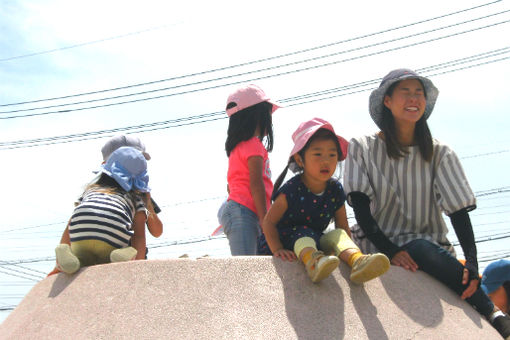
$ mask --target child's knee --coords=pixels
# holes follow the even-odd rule
[[[342,229],[335,229],[323,235],[320,239],[320,247],[325,253],[329,254],[333,254],[339,256],[341,252],[347,249],[354,249],[359,250],[358,246],[354,243],[347,233]]]
[[[302,250],[306,248],[312,248],[317,249],[317,247],[316,243],[314,239],[310,237],[300,237],[294,244],[294,250],[295,254],[299,257]]]

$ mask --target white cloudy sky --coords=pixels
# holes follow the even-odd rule
[[[3,215],[0,224],[0,308],[15,306],[34,283],[53,267],[53,250],[72,211],[74,201],[101,161],[100,148],[110,134],[101,134],[89,141],[61,140],[69,143],[35,146],[27,140],[65,136],[166,121],[222,111],[228,94],[237,83],[254,82],[266,90],[274,99],[279,100],[379,79],[392,69],[402,67],[421,70],[432,79],[441,92],[436,107],[429,121],[433,136],[452,146],[461,158],[473,190],[479,197],[479,208],[471,214],[478,240],[510,234],[510,180],[507,174],[509,163],[510,99],[508,81],[510,77],[510,15],[508,1],[465,1],[391,2],[369,1],[344,2],[334,1],[188,1],[173,5],[167,1],[99,1],[75,2],[52,0],[2,2],[0,6],[0,144],[2,194],[0,199]],[[207,237],[217,225],[215,213],[225,195],[227,160],[223,150],[228,120],[218,120],[179,127],[163,124],[164,129],[138,133],[152,156],[149,167],[153,195],[163,209],[164,235],[159,239],[149,239],[150,258],[176,257],[180,254],[226,256],[228,251],[225,239],[178,244]],[[275,148],[270,157],[274,177],[280,174],[291,146],[290,135],[300,122],[316,116],[330,121],[338,132],[348,138],[377,131],[367,111],[370,83],[352,90],[332,92],[333,98],[297,105],[303,101],[295,100],[274,114]],[[481,260],[509,255],[508,238],[478,243]],[[137,85],[146,85],[48,101],[33,101]],[[230,66],[268,58],[273,59],[234,68]],[[448,16],[443,15],[475,7],[479,8]],[[142,100],[134,103],[117,104],[129,100]],[[313,101],[325,96],[311,96]],[[226,67],[223,71],[205,72]],[[481,270],[488,262],[480,262]]]

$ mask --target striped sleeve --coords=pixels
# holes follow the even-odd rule
[[[374,198],[374,192],[370,183],[369,176],[368,178],[367,163],[364,154],[364,148],[362,144],[362,140],[352,139],[349,144],[347,157],[345,161],[344,184],[344,188],[349,205],[352,205],[348,196],[350,192],[361,192],[366,194],[372,202]],[[365,149],[367,149],[366,144]]]
[[[460,162],[454,151],[444,145],[437,147],[434,153],[437,158],[436,163],[436,177],[434,183],[434,191],[439,205],[444,212],[449,215],[461,209],[465,208],[469,211],[476,209],[476,199],[471,189]]]

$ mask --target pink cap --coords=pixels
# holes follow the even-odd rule
[[[271,100],[270,99],[261,88],[252,84],[248,85],[244,85],[239,87],[236,91],[229,95],[227,102],[227,105],[232,102],[236,103],[237,105],[233,107],[226,110],[228,116],[231,116],[237,112],[246,108],[265,101],[273,105],[272,113],[282,106]]]
[[[293,134],[292,138],[294,142],[294,146],[292,150],[290,155],[291,157],[298,152],[305,146],[308,141],[315,133],[318,129],[323,128],[331,131],[337,136],[341,151],[342,154],[339,160],[345,160],[347,153],[348,142],[342,137],[336,134],[332,125],[328,122],[320,118],[314,118],[310,120],[302,123]]]

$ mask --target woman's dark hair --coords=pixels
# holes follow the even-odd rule
[[[397,133],[394,120],[393,115],[390,109],[383,105],[383,116],[381,125],[381,129],[383,133],[388,155],[391,158],[398,159],[408,153],[407,147],[400,144],[397,137]],[[428,162],[431,161],[433,152],[433,146],[432,137],[426,121],[425,116],[422,116],[416,124],[414,133],[422,158]],[[399,81],[390,86],[386,92],[385,96],[392,96],[395,88]]]
[[[226,142],[225,143],[225,149],[228,157],[238,143],[251,139],[254,135],[256,128],[259,127],[261,136],[258,137],[264,137],[267,133],[266,148],[270,153],[273,148],[273,137],[272,114],[272,104],[264,101],[241,110],[230,116]],[[227,105],[227,109],[237,106],[232,102]]]
[[[314,140],[333,140],[336,146],[338,154],[338,159],[344,158],[343,156],[339,142],[337,136],[333,132],[329,130],[324,128],[320,128],[311,136],[305,145],[298,153],[303,161],[303,163],[305,158],[304,156],[306,151]],[[275,182],[272,194],[272,197],[275,198],[274,196],[278,191],[284,180],[288,171],[290,164],[295,163],[294,156],[290,156],[288,162],[286,166]]]

